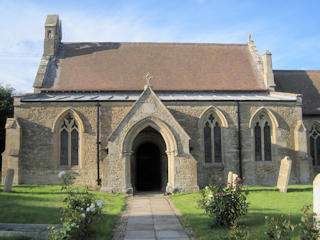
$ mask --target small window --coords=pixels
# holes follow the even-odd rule
[[[52,38],[52,31],[50,30],[48,30],[47,34],[47,38],[50,39]]]
[[[310,130],[309,133],[309,149],[310,155],[312,158],[312,162],[314,166],[320,166],[320,126],[314,124]]]
[[[204,131],[204,138],[205,158],[205,163],[207,163],[218,162],[216,163],[222,162],[221,140],[221,128],[219,123],[215,117],[211,113],[205,122],[205,125],[203,129]]]
[[[78,159],[79,151],[79,139],[78,126],[75,120],[71,114],[68,114],[63,120],[60,129],[60,164],[61,166],[65,166],[78,165],[79,163]]]
[[[258,161],[270,161],[272,160],[271,147],[271,130],[269,120],[264,113],[263,113],[259,115],[259,119],[256,123],[254,128],[255,154],[255,160]]]

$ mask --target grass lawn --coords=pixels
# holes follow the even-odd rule
[[[0,223],[30,223],[54,224],[59,223],[60,213],[59,209],[63,206],[63,200],[66,195],[60,192],[61,186],[51,186],[23,185],[13,187],[13,192],[9,193],[2,192],[4,187],[0,185],[0,204],[1,208],[0,215]],[[97,200],[103,200],[103,220],[94,226],[95,234],[91,239],[111,239],[111,231],[117,216],[123,207],[125,198],[125,194],[114,194],[92,191],[94,194]]]
[[[312,185],[294,185],[288,187],[288,193],[283,193],[276,191],[275,187],[249,187],[249,194],[247,197],[249,204],[249,209],[248,214],[240,219],[240,223],[244,224],[249,227],[250,236],[254,239],[265,239],[264,232],[266,228],[264,224],[265,220],[265,216],[277,216],[291,214],[291,223],[296,223],[300,220],[301,214],[300,208],[306,204],[312,204]],[[197,207],[197,202],[200,198],[200,193],[182,193],[171,196],[171,198],[175,205],[183,215],[185,225],[191,227],[195,235],[193,239],[224,239],[227,235],[227,229],[221,228],[210,228],[210,218],[204,214],[203,210]],[[292,239],[297,239],[297,236],[292,236]]]

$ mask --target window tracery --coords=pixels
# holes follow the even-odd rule
[[[205,158],[205,163],[210,163],[215,162],[217,163],[222,162],[221,139],[221,128],[219,122],[218,122],[216,117],[211,113],[206,120],[203,128],[204,134],[204,138]]]
[[[270,161],[272,160],[271,153],[271,126],[270,121],[266,115],[265,113],[260,113],[260,114],[256,123],[255,124],[254,130],[255,148],[255,160],[258,161]]]
[[[319,166],[320,164],[320,126],[315,124],[313,124],[309,132],[309,149],[310,155],[312,158],[312,162],[314,166]]]
[[[60,165],[65,166],[74,166],[79,164],[79,134],[78,125],[72,114],[68,113],[64,119],[62,121],[59,133],[60,137]]]

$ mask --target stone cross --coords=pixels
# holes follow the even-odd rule
[[[230,187],[232,184],[232,178],[233,172],[231,171],[229,171],[228,176],[227,182],[227,186]]]
[[[149,72],[146,74],[146,78],[147,86],[150,86],[150,81],[152,80],[152,76]]]
[[[313,218],[318,222],[318,227],[320,230],[320,172],[315,178],[313,182],[313,213],[314,211],[317,215]]]
[[[285,156],[281,161],[279,173],[277,184],[277,188],[278,188],[280,192],[282,192],[286,193],[287,191],[288,186],[290,178],[291,172],[292,160],[287,156]]]
[[[152,80],[152,75],[148,72],[145,77],[146,81],[146,85],[144,86],[144,90],[145,90],[149,87],[151,87],[150,81]]]
[[[11,192],[13,182],[14,174],[14,169],[9,169],[8,168],[7,173],[5,180],[4,188],[4,192]]]

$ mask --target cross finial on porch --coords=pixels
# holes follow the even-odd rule
[[[146,84],[144,88],[146,89],[147,87],[151,87],[150,81],[152,80],[152,74],[151,76],[150,72],[148,72],[145,77],[146,79]]]
[[[152,75],[148,72],[146,75],[146,77],[147,85],[150,86],[150,82],[152,78]]]

